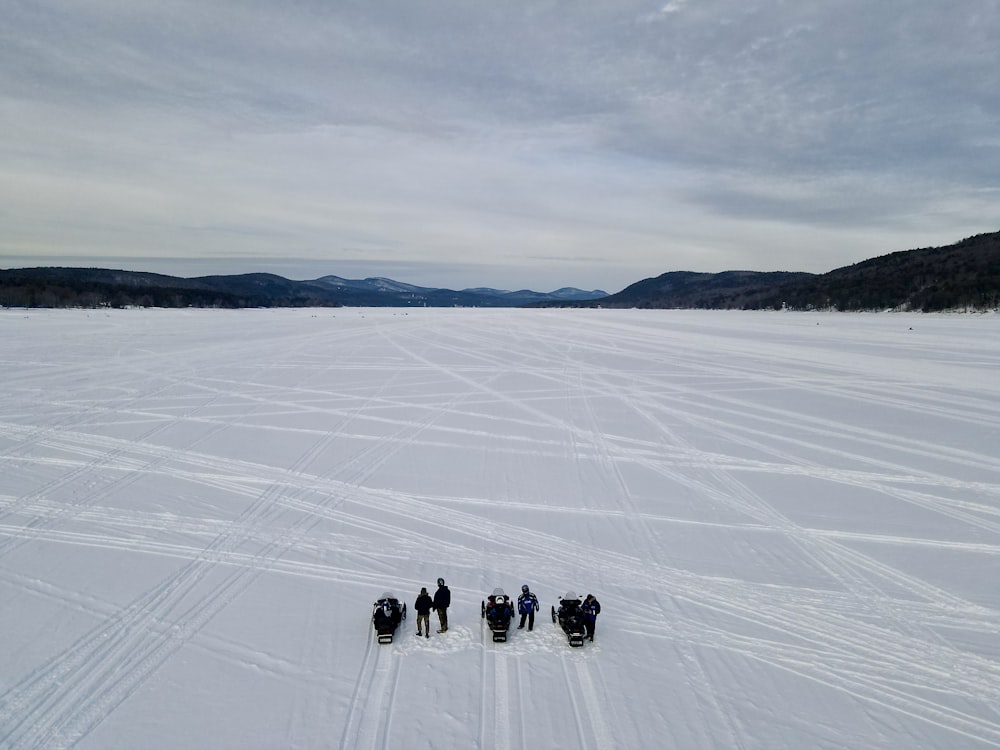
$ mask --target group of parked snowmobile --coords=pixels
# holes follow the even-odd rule
[[[586,639],[593,641],[594,623],[601,606],[591,594],[583,599],[571,591],[560,598],[558,607],[552,605],[551,612],[552,622],[558,624],[567,637],[570,647],[582,647]],[[506,642],[509,628],[515,614],[515,605],[502,588],[496,588],[481,604],[481,618],[486,622],[494,642]],[[396,629],[406,617],[407,611],[406,604],[387,591],[374,603],[372,621],[379,643],[391,643]],[[525,617],[530,614],[530,624],[534,619],[534,612],[529,608],[538,609],[537,600],[524,586],[521,590],[531,598],[522,615],[520,628],[524,626]]]

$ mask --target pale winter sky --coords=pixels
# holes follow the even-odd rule
[[[575,0],[571,2],[482,2],[475,0],[166,0],[0,0],[0,266],[93,265],[185,275],[266,271],[292,278],[385,276],[425,286],[554,289],[563,285],[617,291],[633,282],[671,270],[828,270],[887,252],[944,244],[1000,226],[1000,0]]]

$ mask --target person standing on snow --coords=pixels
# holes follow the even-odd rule
[[[517,629],[523,629],[527,618],[529,632],[533,629],[534,617],[535,612],[539,610],[539,604],[536,596],[530,592],[528,584],[525,584],[521,586],[522,592],[518,599],[518,610],[520,614],[520,621]]]
[[[423,635],[428,639],[430,629],[429,618],[430,612],[433,607],[433,600],[425,587],[423,587],[414,604],[414,609],[417,613],[417,636]]]
[[[581,607],[583,617],[588,639],[593,643],[597,616],[601,611],[601,605],[596,599],[593,594],[588,594]]]
[[[447,587],[443,578],[437,578],[438,588],[433,598],[433,607],[437,612],[440,622],[440,628],[437,633],[443,633],[447,631],[448,627],[448,623],[447,610],[450,605],[450,591]]]

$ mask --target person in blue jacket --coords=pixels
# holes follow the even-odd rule
[[[448,631],[448,623],[447,610],[450,605],[450,591],[446,585],[443,578],[437,578],[438,587],[433,598],[433,607],[438,615],[440,623],[440,629],[436,632],[441,633]]]
[[[601,611],[601,605],[593,594],[588,594],[581,607],[583,615],[587,637],[590,641],[594,641],[594,635],[596,624],[596,617]]]
[[[517,629],[523,629],[527,618],[529,632],[533,629],[534,618],[534,614],[539,608],[539,604],[536,596],[530,592],[528,584],[525,584],[521,586],[522,592],[518,599],[518,610],[520,614],[520,621]]]

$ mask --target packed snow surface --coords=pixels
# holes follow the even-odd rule
[[[342,310],[1,311],[0,337],[0,748],[435,748],[923,749],[1000,748],[1000,316],[569,310]],[[508,643],[493,643],[481,617],[481,602],[496,586],[515,593],[528,582],[543,604],[533,631],[511,629]],[[551,620],[551,608],[567,590],[595,594],[603,606],[594,642],[575,649]],[[450,631],[417,639],[412,601],[443,576],[453,596]],[[372,603],[389,590],[411,608],[392,644],[378,645],[371,623]]]

